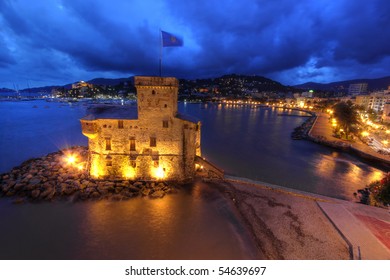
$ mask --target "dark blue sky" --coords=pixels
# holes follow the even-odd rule
[[[202,78],[218,76],[229,73],[262,75],[290,85],[311,81],[326,82],[365,77],[372,78],[390,75],[390,0],[242,0],[238,1],[196,0],[128,0],[0,0],[0,87],[13,88],[13,84],[26,89],[28,82],[31,87],[60,84],[100,77],[113,78],[134,75],[158,75],[158,62],[160,47],[160,29],[180,35],[184,38],[184,47],[163,48],[163,74],[184,78]]]

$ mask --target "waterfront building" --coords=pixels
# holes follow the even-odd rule
[[[390,90],[383,90],[385,91],[380,91],[374,92],[369,95],[360,95],[356,96],[356,104],[361,106],[366,110],[371,109],[377,112],[380,112],[384,110],[384,105],[388,102],[390,102]]]
[[[389,123],[390,123],[390,102],[389,102],[384,105],[384,106],[382,118],[384,122]]]
[[[89,156],[88,169],[91,176],[95,178],[108,178],[150,180],[162,179],[167,180],[183,180],[193,178],[195,171],[195,158],[201,155],[200,144],[200,122],[180,114],[177,109],[178,89],[178,79],[170,77],[138,77],[134,78],[137,92],[137,116],[131,116],[130,111],[128,116],[99,118],[89,115],[81,120],[82,132],[89,140]]]
[[[357,83],[355,84],[351,84],[349,85],[348,94],[353,96],[366,94],[367,93],[368,85],[367,83]]]

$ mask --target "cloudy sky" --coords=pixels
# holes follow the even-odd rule
[[[163,48],[163,75],[170,75],[182,78],[201,78],[214,77],[229,73],[259,75],[277,80],[289,86],[309,81],[326,82],[358,78],[376,78],[390,75],[390,1],[384,0],[229,0],[81,0],[0,0],[0,87],[21,88],[49,85],[60,85],[80,80],[86,80],[98,77],[114,78],[135,75],[158,75],[158,66],[160,51],[160,29],[179,35],[184,39],[184,47]]]

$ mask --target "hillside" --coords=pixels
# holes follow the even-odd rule
[[[223,95],[239,95],[251,92],[287,92],[294,90],[291,87],[287,87],[276,81],[260,76],[251,76],[231,74],[215,78],[204,79],[188,80],[184,79],[180,79],[180,92],[189,94],[194,92],[215,93],[219,93]]]
[[[371,91],[387,89],[390,84],[390,76],[386,77],[379,78],[373,79],[358,79],[328,83],[324,84],[322,83],[318,83],[310,82],[293,86],[296,88],[305,89],[305,90],[309,89],[329,91],[347,91],[350,84],[359,83],[368,83],[368,90]]]

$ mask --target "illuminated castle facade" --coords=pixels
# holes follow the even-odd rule
[[[183,180],[193,178],[195,171],[195,158],[201,154],[200,147],[200,122],[193,121],[177,112],[178,85],[178,79],[169,77],[135,77],[135,82],[138,98],[138,117],[134,118],[129,117],[123,118],[95,118],[89,115],[81,120],[82,132],[89,140],[89,153],[88,168],[90,175],[94,178],[102,178],[141,180]]]

